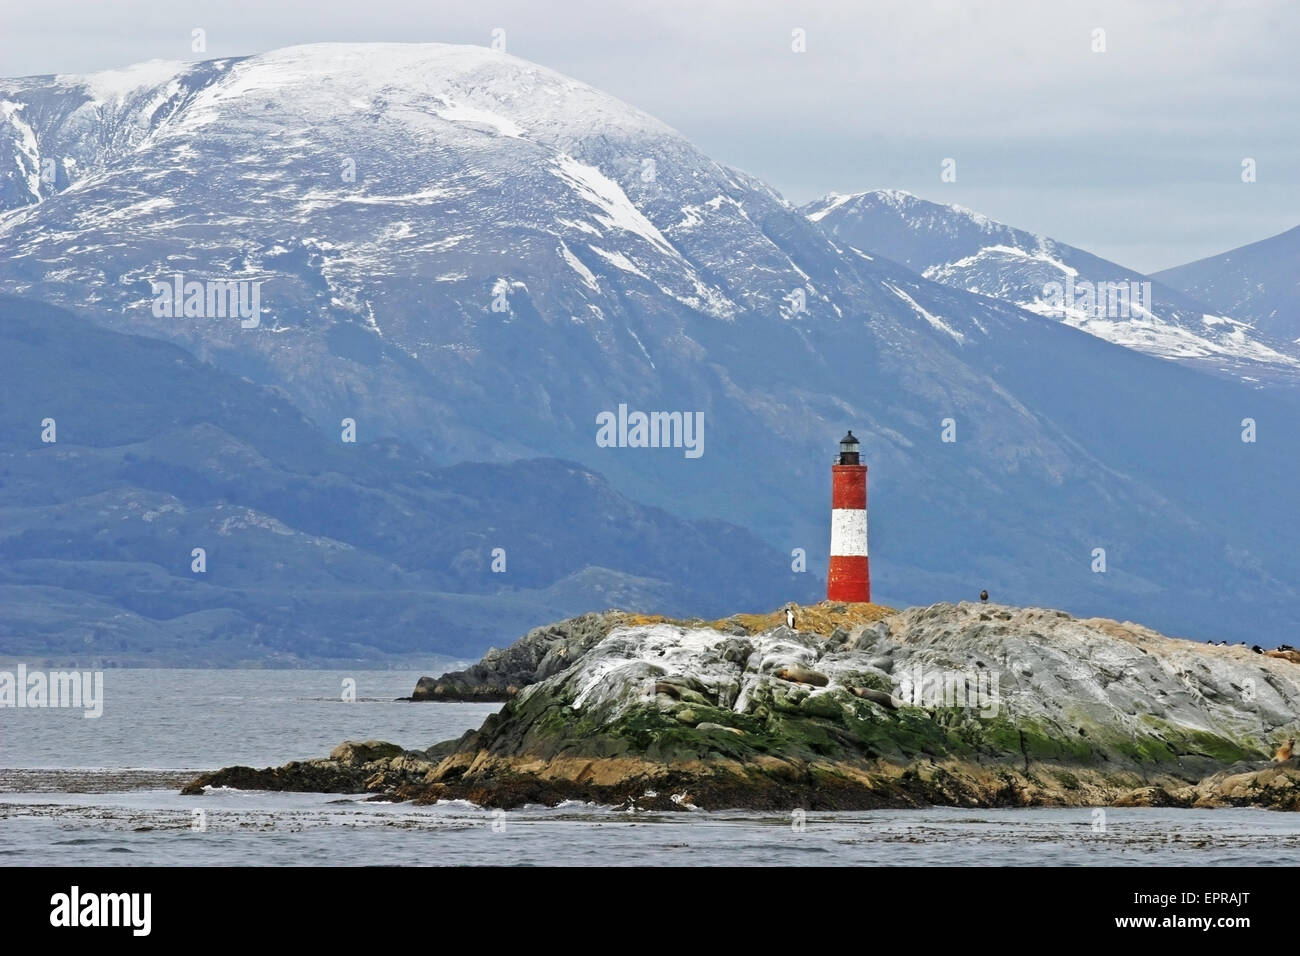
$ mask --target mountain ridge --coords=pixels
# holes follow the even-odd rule
[[[1260,327],[1280,337],[1300,342],[1300,281],[1297,277],[1297,264],[1300,260],[1300,225],[1278,234],[1221,253],[1155,273],[1152,277],[1217,306],[1248,317]]]
[[[283,397],[207,366],[170,344],[99,329],[61,310],[0,296],[0,627],[0,653],[67,660],[166,665],[296,664],[471,654],[563,609],[572,612],[617,601],[644,608],[715,606],[730,592],[756,601],[774,587],[808,595],[819,587],[815,577],[791,574],[788,560],[742,529],[721,521],[688,522],[623,497],[602,477],[575,463],[548,459],[438,466],[396,441],[330,442]],[[202,571],[193,568],[195,547],[205,551]]]
[[[965,207],[928,200],[902,190],[887,189],[848,194],[834,193],[801,207],[801,211],[831,237],[843,239],[871,253],[892,258],[932,280],[1009,302],[1041,315],[1052,317],[1101,338],[1145,353],[1252,380],[1258,377],[1290,387],[1300,384],[1300,350],[1293,341],[1277,339],[1230,314],[1218,315],[1183,291],[1162,282],[1052,238],[1004,224]],[[1121,285],[1123,298],[1111,303],[1105,291],[1096,292],[1096,311],[1084,304],[1084,286]],[[1080,286],[1080,296],[1049,294],[1047,287],[1054,283],[1056,288]],[[1150,298],[1139,304],[1144,282],[1150,284]]]

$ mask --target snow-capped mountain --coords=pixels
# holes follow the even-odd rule
[[[446,461],[553,453],[588,462],[640,493],[709,514],[736,502],[711,476],[768,459],[767,441],[798,443],[824,459],[827,437],[842,434],[843,398],[816,394],[824,373],[818,336],[843,335],[861,349],[864,319],[899,365],[917,333],[953,345],[986,334],[951,294],[906,272],[835,248],[765,185],[714,162],[662,123],[588,86],[521,60],[476,47],[348,44],[291,48],[241,60],[140,66],[108,76],[38,78],[8,82],[0,93],[27,143],[51,144],[8,160],[30,171],[53,157],[57,170],[72,169],[70,183],[0,219],[0,288],[73,306],[114,327],[167,338],[224,367],[284,388],[307,414],[324,423],[354,417],[368,434],[403,436]],[[710,452],[698,461],[595,445],[595,416],[624,402],[630,408],[705,411]],[[232,277],[261,283],[259,323],[155,315],[155,285]],[[787,481],[756,466],[754,500],[788,519]],[[1012,310],[985,309],[1017,327],[1025,320]],[[935,375],[951,360],[946,349],[935,349]]]
[[[143,67],[110,75],[0,80],[5,122],[0,166],[21,179],[0,222],[0,290],[66,304],[97,323],[175,342],[218,366],[280,390],[335,440],[344,417],[366,438],[393,436],[444,462],[555,456],[603,473],[619,492],[687,517],[722,517],[747,527],[788,555],[801,548],[813,572],[826,564],[829,459],[846,426],[862,437],[871,472],[873,575],[878,597],[903,603],[974,594],[1142,619],[1174,633],[1250,626],[1263,636],[1289,621],[1300,559],[1289,546],[1300,518],[1290,467],[1300,443],[1270,425],[1270,441],[1243,445],[1238,421],[1279,422],[1292,413],[1276,398],[1111,344],[1010,305],[932,281],[820,228],[760,181],[715,162],[661,122],[577,81],[524,61],[475,47],[347,43],[297,47],[241,59]],[[621,409],[702,416],[702,452],[598,440],[598,418]],[[185,282],[260,281],[255,321],[167,302],[177,274]],[[1109,555],[1106,573],[1092,571],[1097,547]],[[30,177],[54,160],[52,184]]]
[[[1277,338],[1300,343],[1300,226],[1278,235],[1200,260],[1156,273],[1153,278],[1226,312],[1249,320],[1259,329]]]
[[[1213,309],[1171,286],[1061,242],[1002,224],[963,207],[932,202],[900,190],[878,190],[849,195],[831,194],[804,207],[805,214],[837,241],[863,251],[895,259],[936,282],[1010,302],[1036,313],[1059,320],[1105,340],[1163,358],[1177,360],[1248,379],[1300,384],[1300,349],[1226,306]]]

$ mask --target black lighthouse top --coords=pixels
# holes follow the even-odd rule
[[[860,465],[859,442],[850,430],[840,442],[840,451],[838,465]]]

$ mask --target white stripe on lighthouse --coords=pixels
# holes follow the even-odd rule
[[[867,509],[831,509],[831,556],[868,556]]]

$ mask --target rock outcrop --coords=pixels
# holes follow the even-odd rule
[[[199,794],[208,786],[256,790],[336,793],[387,792],[397,788],[421,783],[437,765],[429,759],[428,752],[406,751],[397,744],[371,740],[363,742],[348,741],[338,746],[324,759],[291,762],[279,768],[256,769],[244,766],[236,766],[201,775],[188,783],[181,792],[188,795]]]
[[[647,808],[845,809],[938,804],[965,806],[1097,805],[1260,806],[1295,809],[1300,776],[1293,762],[1272,763],[1273,752],[1300,727],[1300,666],[1241,647],[1212,646],[1164,637],[1136,624],[1071,617],[1061,612],[974,604],[938,605],[891,614],[872,613],[848,627],[821,623],[822,633],[791,629],[768,621],[680,622],[597,614],[531,633],[479,673],[492,678],[521,662],[511,679],[530,677],[481,728],[422,752],[351,745],[322,760],[263,771],[234,768],[196,779],[190,790],[217,783],[285,789],[343,789],[423,802],[454,798],[503,807],[574,799]],[[846,620],[855,606],[822,605],[828,618],[840,607]],[[335,786],[318,786],[337,765]]]
[[[707,627],[733,634],[749,634],[776,627],[783,619],[782,611],[768,614],[740,614],[707,623],[701,619],[677,621],[658,615],[631,614],[614,609],[600,613],[594,612],[532,630],[504,650],[490,649],[480,662],[467,669],[419,679],[410,699],[414,701],[471,701],[506,702],[520,690],[564,670],[616,628],[665,622],[688,627]],[[799,609],[801,631],[826,636],[891,614],[893,609],[871,604],[852,605],[825,603]]]
[[[521,688],[545,679],[565,669],[618,626],[625,626],[634,620],[633,616],[616,610],[602,613],[592,613],[534,629],[504,650],[490,649],[480,662],[463,671],[449,672],[439,677],[420,677],[410,699],[417,701],[508,701]]]
[[[1168,806],[1186,808],[1203,808],[1260,806],[1281,810],[1300,811],[1300,760],[1292,760],[1262,768],[1240,765],[1212,775],[1191,786],[1169,788],[1163,787],[1148,787],[1120,797],[1115,804],[1121,806]]]

